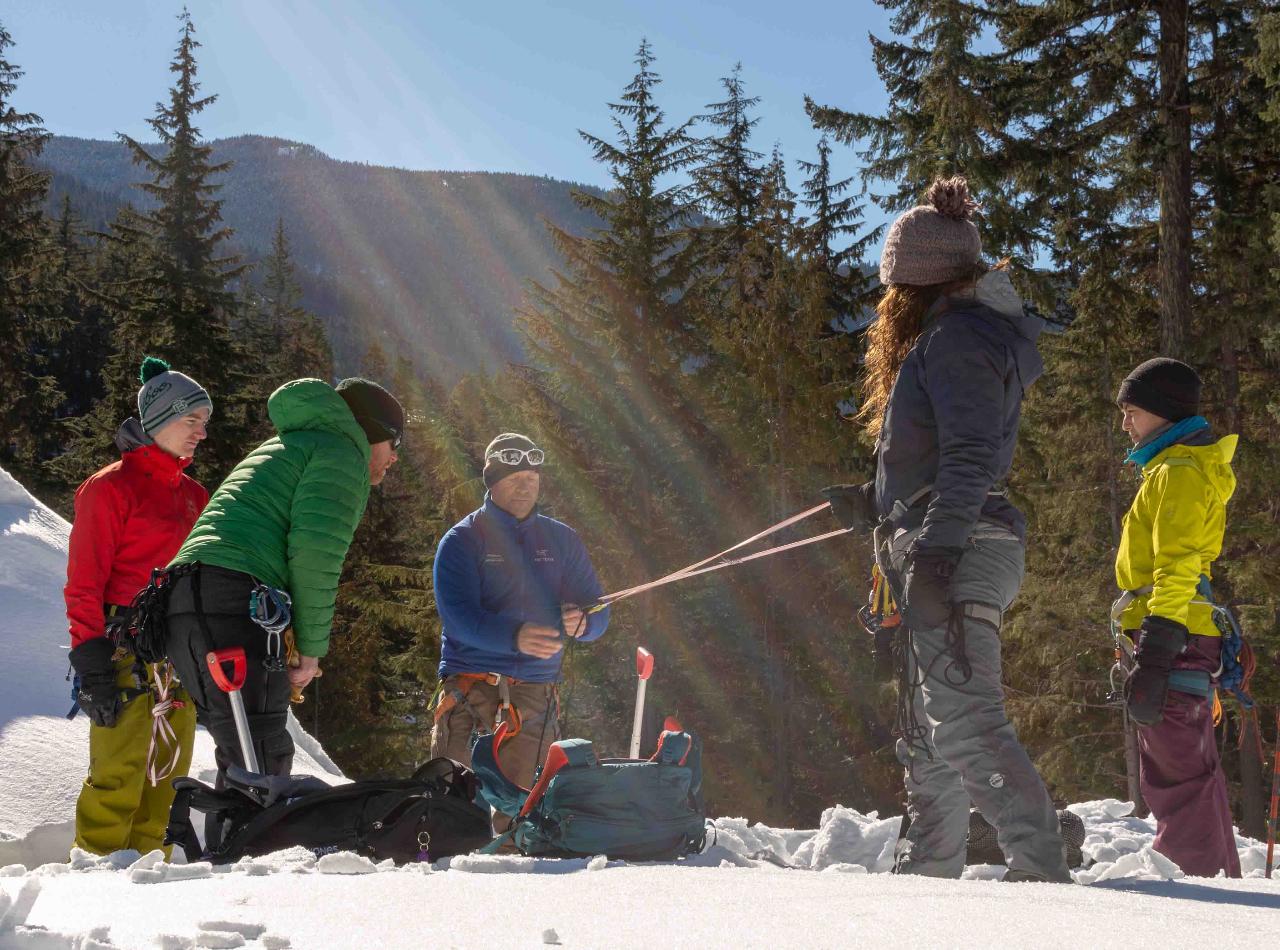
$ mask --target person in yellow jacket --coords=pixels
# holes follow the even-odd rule
[[[1214,736],[1212,701],[1214,681],[1221,669],[1222,635],[1215,623],[1209,592],[1212,564],[1221,553],[1225,528],[1225,507],[1237,484],[1230,466],[1238,436],[1213,437],[1208,421],[1199,415],[1201,380],[1192,368],[1174,359],[1158,358],[1142,363],[1122,382],[1117,399],[1123,415],[1122,426],[1135,445],[1125,461],[1141,471],[1142,484],[1124,520],[1116,564],[1116,584],[1133,598],[1118,619],[1135,644],[1135,665],[1124,687],[1129,716],[1138,724],[1141,789],[1158,827],[1154,847],[1191,876],[1241,875],[1226,785]]]

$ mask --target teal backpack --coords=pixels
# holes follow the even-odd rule
[[[480,794],[492,807],[513,819],[510,829],[484,849],[491,854],[509,839],[526,856],[587,857],[601,854],[620,860],[671,860],[702,850],[707,829],[701,790],[701,744],[686,732],[665,731],[651,760],[598,759],[589,740],[575,739],[553,742],[530,790],[524,789],[503,774],[495,754],[508,735],[505,722],[494,733],[477,736],[472,748],[472,766],[480,785]]]

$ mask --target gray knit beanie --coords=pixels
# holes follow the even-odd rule
[[[137,397],[139,418],[146,434],[152,438],[167,424],[202,407],[212,409],[211,398],[205,389],[189,377],[170,368],[168,362],[154,357],[146,357],[141,364],[140,377],[142,384]]]
[[[879,276],[882,284],[903,284],[925,286],[946,283],[970,276],[981,258],[981,243],[978,230],[970,215],[978,206],[969,196],[966,179],[960,176],[935,181],[928,191],[925,204],[912,208],[900,216],[891,227],[883,250]]]

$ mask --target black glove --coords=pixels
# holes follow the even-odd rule
[[[840,525],[847,529],[869,532],[874,529],[879,520],[875,502],[875,486],[873,480],[860,485],[833,485],[822,489],[821,493],[830,503],[833,514]]]
[[[1150,726],[1160,723],[1169,686],[1169,678],[1174,658],[1186,648],[1188,631],[1185,625],[1156,615],[1149,615],[1143,619],[1137,638],[1134,657],[1136,665],[1125,682],[1125,696],[1129,717],[1139,725]]]
[[[963,549],[948,547],[923,547],[909,551],[905,563],[904,602],[901,606],[906,623],[915,633],[946,627],[951,615],[950,591],[951,579]]]
[[[81,684],[76,698],[80,707],[90,718],[94,724],[103,727],[113,727],[116,723],[121,707],[120,689],[116,684],[117,673],[112,658],[115,651],[115,645],[106,637],[94,637],[71,650],[69,658]]]

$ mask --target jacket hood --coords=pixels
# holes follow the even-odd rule
[[[1239,435],[1231,434],[1208,444],[1197,444],[1177,443],[1162,451],[1143,468],[1144,476],[1150,474],[1154,469],[1172,458],[1190,459],[1204,475],[1225,505],[1233,495],[1237,482],[1230,465],[1238,444]]]
[[[972,288],[949,295],[936,301],[926,317],[926,324],[935,317],[949,313],[966,314],[975,332],[997,346],[1007,346],[1014,355],[1024,392],[1042,375],[1045,368],[1035,344],[1045,326],[1045,321],[1028,309],[1014,288],[1008,275],[1005,271],[992,270],[979,279]]]
[[[147,446],[154,444],[153,439],[145,433],[139,420],[135,417],[129,417],[118,429],[114,439],[116,447],[123,454]]]
[[[356,445],[367,461],[370,455],[370,447],[367,438],[342,397],[329,385],[318,379],[298,379],[282,385],[268,398],[268,413],[272,423],[280,434],[302,430],[320,430],[333,432],[345,436]]]

